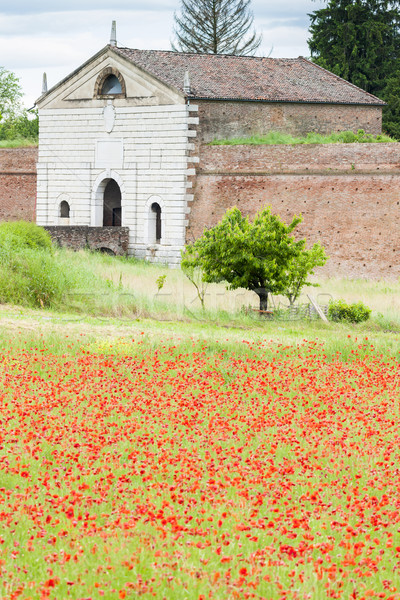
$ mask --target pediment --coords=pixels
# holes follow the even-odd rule
[[[133,63],[119,56],[108,47],[83,65],[49,91],[46,95],[42,96],[37,102],[38,108],[71,108],[75,106],[104,106],[104,98],[96,94],[96,83],[103,72],[115,71],[121,74],[125,84],[125,94],[114,98],[115,104],[123,106],[171,104],[183,103],[184,99],[182,94],[161,82],[151,74],[144,71]]]

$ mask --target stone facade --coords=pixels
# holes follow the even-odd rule
[[[0,148],[0,221],[21,220],[34,221],[36,214],[36,174],[37,148],[31,147],[25,148]]]
[[[102,54],[39,101],[40,136],[38,166],[37,224],[48,226],[62,226],[66,224],[61,209],[61,205],[68,206],[68,226],[102,227],[115,219],[115,223],[129,228],[129,253],[156,262],[179,263],[181,249],[184,245],[187,222],[187,177],[192,173],[188,151],[190,135],[187,130],[192,121],[191,110],[177,94],[142,76],[110,51]],[[101,79],[116,73],[123,82],[124,93],[101,95]],[[110,181],[118,191],[118,196],[107,206]]]

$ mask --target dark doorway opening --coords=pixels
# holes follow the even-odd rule
[[[122,226],[121,192],[119,186],[112,178],[107,184],[104,191],[103,202],[103,226]]]

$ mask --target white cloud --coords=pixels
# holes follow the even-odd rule
[[[117,44],[140,49],[170,49],[170,43],[173,33],[173,13],[180,8],[180,0],[148,0],[144,9],[142,0],[114,0],[111,9],[109,0],[73,0],[56,2],[48,0],[37,2],[18,0],[0,8],[0,66],[15,72],[20,79],[25,95],[25,104],[30,107],[40,94],[42,73],[47,72],[50,88],[78,67],[108,43],[112,20],[117,20]],[[251,7],[255,16],[256,31],[263,34],[263,43],[257,54],[268,55],[272,47],[271,57],[292,57],[309,54],[307,43],[309,19],[306,14],[323,6],[323,0],[287,0],[283,3],[261,0],[253,0]]]

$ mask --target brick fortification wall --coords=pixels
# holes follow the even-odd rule
[[[363,129],[368,133],[379,134],[382,130],[382,107],[372,106],[292,103],[230,102],[199,101],[195,101],[198,106],[198,115],[200,123],[197,129],[197,141],[208,143],[216,139],[226,139],[267,133],[271,131],[279,131],[297,136],[302,136],[312,131],[317,133],[326,134],[333,132]]]
[[[400,277],[400,144],[336,144],[331,145],[265,146],[201,146],[195,189],[195,198],[192,204],[187,240],[200,236],[204,229],[217,223],[228,208],[236,205],[245,214],[252,216],[263,207],[268,205],[288,223],[295,214],[302,214],[303,222],[298,229],[298,235],[307,238],[309,245],[320,240],[330,258],[320,273],[327,276],[339,276],[381,278]]]
[[[20,220],[35,221],[36,187],[36,166],[38,151],[36,147],[28,147],[24,148],[0,148],[0,221]]]

